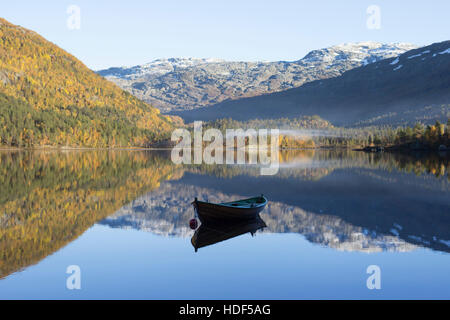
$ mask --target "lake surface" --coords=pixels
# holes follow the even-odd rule
[[[450,299],[450,161],[446,155],[416,156],[339,151],[282,151],[279,172],[273,176],[261,176],[258,166],[226,165],[173,165],[168,152],[157,151],[15,152],[0,151],[0,299],[324,299]],[[267,227],[256,232],[254,237],[247,233],[195,250],[190,242],[195,232],[189,228],[189,220],[195,216],[191,204],[194,198],[218,202],[262,194],[271,201],[261,215]],[[79,266],[81,290],[69,290],[67,267]],[[369,290],[367,268],[372,265],[379,266],[381,288]]]

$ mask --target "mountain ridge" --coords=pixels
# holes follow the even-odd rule
[[[336,125],[346,125],[408,124],[420,121],[431,122],[437,120],[447,121],[450,111],[450,41],[446,41],[408,51],[397,57],[385,59],[349,70],[336,77],[309,82],[300,87],[279,92],[231,101],[225,101],[210,107],[186,112],[172,112],[187,121],[202,120],[206,121],[225,118],[244,121],[256,118],[269,119],[284,117],[293,117],[317,115]]]
[[[337,76],[348,70],[383,59],[396,56],[417,46],[411,44],[403,43],[386,44],[368,41],[356,43],[348,43],[311,51],[304,58],[293,61],[256,62],[242,61],[227,61],[219,59],[178,58],[162,59],[155,60],[149,63],[128,68],[112,68],[98,71],[98,73],[143,100],[159,108],[164,112],[189,110],[216,104],[223,101],[255,96],[267,93],[276,92],[297,87],[311,81]]]

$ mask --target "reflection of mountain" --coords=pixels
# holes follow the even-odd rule
[[[0,195],[0,278],[31,264],[35,263],[74,240],[97,221],[106,217],[136,197],[159,186],[160,181],[170,178],[174,168],[171,163],[150,153],[134,152],[75,152],[67,153],[45,152],[24,152],[20,153],[0,153],[0,184],[2,188]]]
[[[279,202],[271,202],[261,216],[268,226],[268,232],[283,233],[299,233],[306,237],[309,241],[341,250],[370,252],[381,251],[408,251],[417,247],[391,235],[385,235],[360,227],[354,226],[335,216],[318,214],[305,211],[299,207],[286,205]],[[196,195],[214,202],[222,202],[234,198],[238,198],[243,196],[226,194],[219,192],[211,193],[210,189],[170,182],[164,182],[159,189],[137,199],[100,223],[113,227],[126,228],[133,228],[167,236],[191,237],[193,233],[188,227],[188,221],[194,215],[190,203]]]
[[[336,170],[331,174],[317,181],[307,181],[290,178],[270,177],[235,176],[232,183],[223,179],[215,179],[211,177],[186,175],[182,182],[189,184],[195,182],[196,186],[209,188],[212,194],[218,190],[225,193],[248,195],[250,189],[266,194],[272,202],[279,202],[288,205],[301,208],[306,211],[338,217],[347,223],[381,234],[399,234],[400,238],[411,243],[423,245],[438,250],[449,251],[449,247],[443,241],[450,239],[450,218],[448,214],[450,206],[449,196],[450,186],[445,177],[437,178],[428,174],[417,177],[411,174],[397,171],[393,168],[381,169],[364,168],[355,166],[355,168]],[[420,168],[419,163],[413,163],[413,167]],[[433,166],[430,161],[427,165]],[[267,221],[270,230],[270,221]],[[398,230],[394,227],[400,225]],[[372,173],[376,174],[375,179]]]
[[[306,211],[298,207],[290,206],[280,203],[272,203],[267,214],[262,215],[268,226],[270,231],[280,233],[293,232],[302,234],[308,241],[319,244],[339,250],[348,251],[374,252],[385,251],[400,251],[400,252],[413,250],[417,247],[393,235],[380,233],[363,227],[355,226],[336,216],[324,214],[318,214]]]
[[[428,157],[418,158],[389,154],[372,154],[349,152],[312,152],[308,151],[308,156],[301,152],[296,156],[291,156],[289,165],[281,168],[278,176],[260,177],[257,169],[239,166],[190,166],[180,180],[163,183],[159,189],[136,200],[101,222],[116,227],[131,227],[166,235],[189,236],[193,233],[187,229],[188,221],[193,215],[190,203],[195,196],[215,203],[251,195],[253,189],[268,195],[271,201],[267,209],[262,215],[270,232],[291,232],[303,234],[308,240],[341,250],[373,251],[401,251],[410,250],[418,245],[449,252],[450,248],[446,240],[450,239],[448,209],[450,205],[448,199],[450,186],[444,176],[448,167],[448,158]],[[309,178],[322,170],[327,170],[318,180]],[[438,178],[431,176],[425,172],[434,173]],[[411,171],[423,175],[410,175]]]

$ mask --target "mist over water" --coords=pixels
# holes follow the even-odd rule
[[[344,134],[339,131],[335,130],[315,129],[300,129],[302,130],[294,129],[281,129],[279,134],[300,138],[321,138],[319,137],[328,138],[332,137],[335,138],[349,138],[352,136],[349,134]]]
[[[280,134],[282,135],[300,138],[326,137],[345,138],[349,138],[353,136],[348,133],[343,133],[337,130],[315,129],[278,129]],[[234,128],[232,132],[227,132],[226,137],[231,137],[256,136],[259,134],[259,129],[243,129],[238,131]],[[269,135],[273,129],[263,129],[268,131]]]

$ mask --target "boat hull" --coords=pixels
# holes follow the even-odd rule
[[[222,221],[229,221],[250,220],[255,219],[258,215],[265,207],[267,203],[267,199],[264,202],[254,207],[248,208],[250,207],[241,208],[243,207],[233,207],[228,205],[209,203],[210,202],[195,201],[193,204],[196,211],[199,219],[203,223]]]

